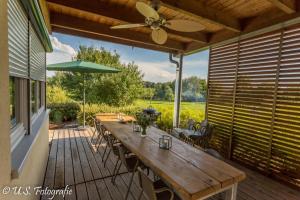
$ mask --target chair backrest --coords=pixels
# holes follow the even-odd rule
[[[143,190],[143,192],[147,195],[148,199],[153,200],[157,200],[157,199],[153,182],[143,170],[139,167],[138,170],[139,179],[140,185]]]
[[[195,120],[191,119],[188,119],[187,124],[188,125],[187,129],[189,130],[193,130],[194,124],[195,126]]]

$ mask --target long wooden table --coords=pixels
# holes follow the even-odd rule
[[[96,117],[103,125],[110,132],[127,148],[132,152],[137,155],[140,160],[146,165],[150,167],[155,173],[169,183],[169,184],[182,199],[190,200],[199,199],[205,199],[213,195],[227,190],[226,199],[236,200],[237,186],[239,182],[246,178],[245,173],[233,167],[228,164],[213,157],[204,152],[189,145],[173,137],[173,147],[169,150],[164,150],[159,148],[158,142],[160,137],[167,133],[154,127],[147,128],[147,137],[141,137],[138,133],[134,133],[131,123],[124,124],[119,122],[117,115],[100,115]],[[125,119],[132,119],[128,115]]]

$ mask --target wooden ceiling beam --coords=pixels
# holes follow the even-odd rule
[[[129,30],[114,30],[110,29],[110,26],[87,20],[59,13],[55,13],[51,12],[50,15],[50,19],[53,30],[61,30],[65,29],[69,32],[72,30],[77,33],[79,32],[87,37],[94,35],[94,38],[104,39],[111,42],[120,43],[132,46],[135,46],[168,52],[184,52],[186,45],[169,39],[164,45],[160,45],[155,43],[151,40],[150,36],[142,33],[137,32],[133,32]]]
[[[123,7],[117,6],[111,7],[106,3],[101,1],[95,0],[81,1],[83,0],[47,0],[48,4],[56,5],[60,5],[92,13],[100,16],[104,16],[118,21],[123,24],[128,23],[142,23],[146,20],[145,19],[142,15],[135,10],[129,10]],[[176,36],[180,36],[194,41],[200,43],[207,43],[207,36],[205,33],[199,32],[189,33],[173,31],[174,30],[167,30],[168,34],[171,35]],[[151,28],[146,28],[149,29]]]
[[[239,33],[235,33],[231,31],[227,30],[220,31],[210,35],[208,44],[206,45],[193,44],[188,46],[186,51],[188,55],[191,52],[196,52],[205,49],[210,46],[221,45],[226,44],[237,41],[240,39],[250,38],[255,36],[284,28],[284,27],[300,23],[300,12],[293,13],[288,15],[284,13],[279,13],[275,9],[274,11],[267,13],[257,17],[255,17],[244,22],[243,27],[243,32]]]
[[[273,4],[278,8],[288,14],[291,14],[296,12],[296,7],[295,3],[296,4],[295,0],[268,0],[269,2]]]
[[[190,0],[164,0],[161,2],[161,6],[170,9],[174,10],[192,17],[196,19],[204,20],[210,23],[215,24],[232,31],[236,32],[240,32],[241,28],[240,23],[238,19],[231,16],[230,15],[229,13],[225,13],[212,8],[205,5],[202,1]]]

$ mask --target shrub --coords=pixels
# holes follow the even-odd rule
[[[47,86],[47,101],[49,104],[66,103],[71,102],[75,102],[70,98],[68,96],[66,90],[62,89],[61,87],[55,86]]]
[[[47,108],[51,109],[50,116],[50,120],[51,122],[60,123],[64,121],[72,121],[77,119],[77,116],[80,110],[80,107],[78,103],[74,102],[70,102],[68,103],[54,103],[48,104]]]

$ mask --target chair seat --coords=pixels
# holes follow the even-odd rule
[[[156,194],[157,198],[157,200],[163,200],[170,199],[171,195],[171,193],[167,191],[159,193]],[[154,187],[154,189],[168,188],[168,187],[162,180],[158,180],[153,183]],[[174,193],[174,200],[180,200],[180,199],[176,193]]]

